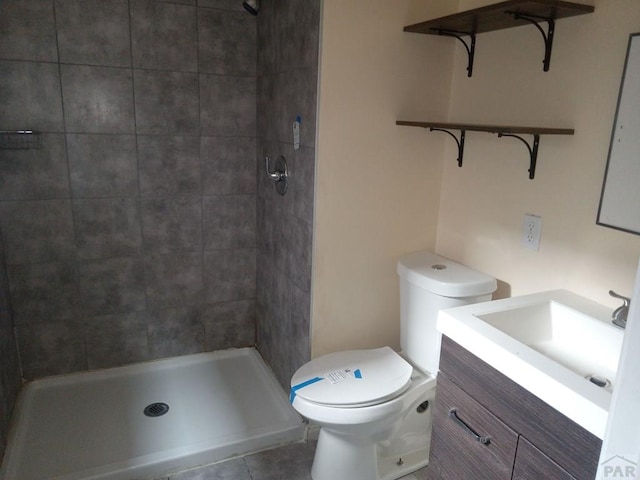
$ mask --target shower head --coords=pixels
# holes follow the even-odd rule
[[[255,16],[257,15],[260,8],[260,0],[245,0],[247,1],[243,1],[243,7],[250,13]]]

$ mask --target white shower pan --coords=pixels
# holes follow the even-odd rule
[[[290,406],[285,394],[255,349],[245,348],[192,355],[97,371],[70,374],[33,381],[24,387],[14,413],[14,421],[0,474],[1,480],[107,480],[143,479],[174,472],[302,439],[305,431],[301,419]],[[155,417],[145,416],[145,408],[155,403],[164,403],[170,408],[165,414]]]

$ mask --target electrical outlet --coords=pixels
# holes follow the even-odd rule
[[[526,248],[534,250],[539,250],[539,246],[541,234],[542,218],[538,216],[527,214],[525,214],[522,242]]]

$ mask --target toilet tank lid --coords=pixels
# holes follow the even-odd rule
[[[428,251],[418,251],[399,258],[397,266],[397,272],[400,277],[417,286],[434,294],[447,297],[462,298],[489,294],[494,292],[497,287],[496,279],[490,276]]]

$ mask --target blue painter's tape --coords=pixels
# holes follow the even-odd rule
[[[315,383],[324,379],[321,377],[316,377],[303,382],[298,384],[292,387],[291,386],[290,395],[290,403],[294,403],[293,402],[296,396],[296,392],[300,389]]]
[[[354,375],[356,379],[362,379],[362,375],[360,369],[358,369],[354,371]]]

